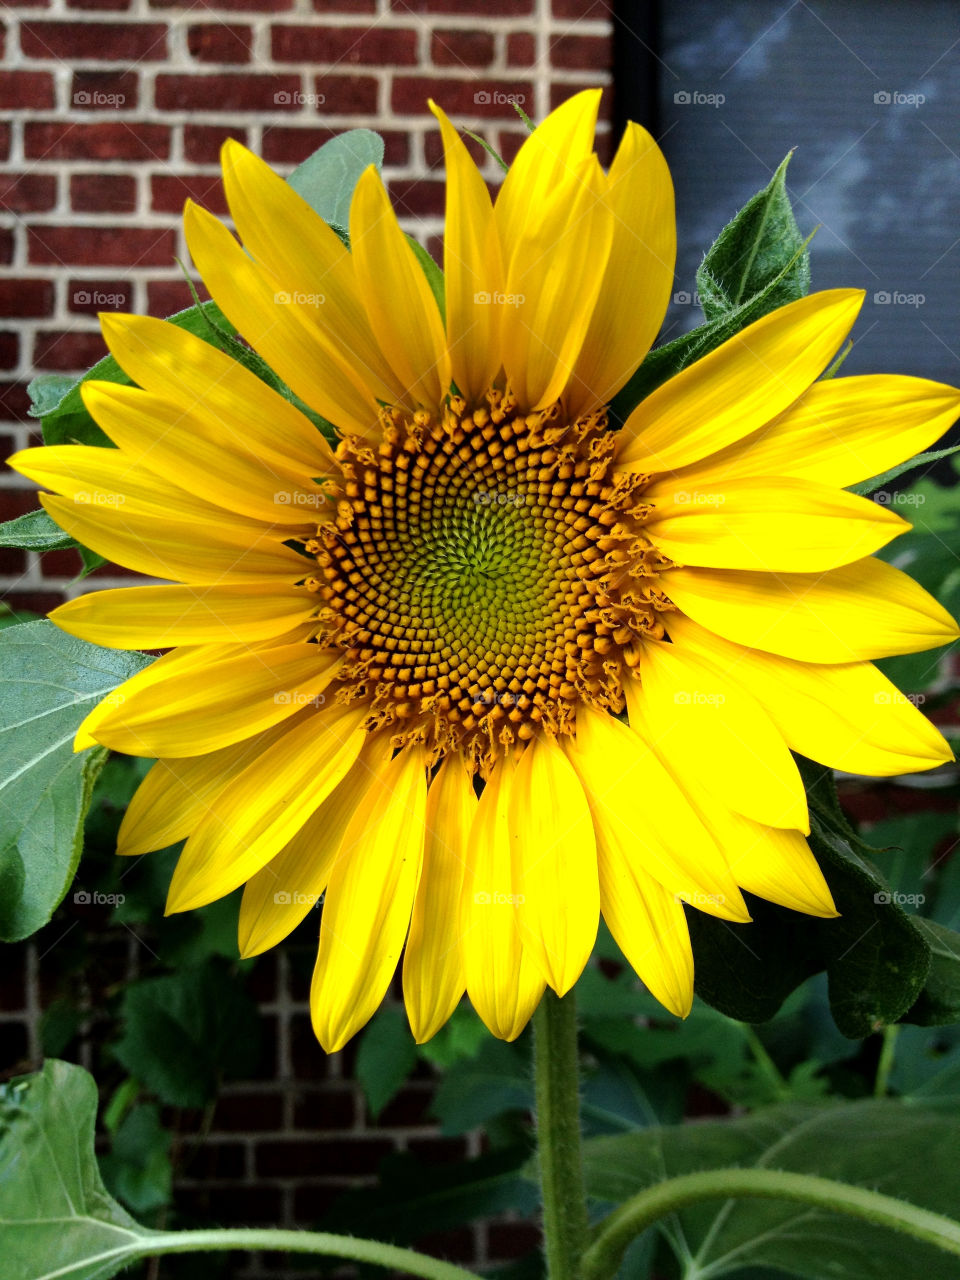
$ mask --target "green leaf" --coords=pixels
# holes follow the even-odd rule
[[[113,444],[97,425],[84,406],[80,390],[82,383],[91,379],[129,385],[133,384],[113,356],[108,354],[78,380],[73,380],[56,402],[52,403],[54,386],[42,387],[36,394],[30,415],[42,419],[44,442],[48,445],[75,443],[113,448]],[[216,338],[208,320],[232,335],[235,331],[215,303],[208,301],[169,317],[169,322],[209,342]]]
[[[199,967],[180,969],[177,973],[133,983],[125,989],[122,1008],[123,1035],[112,1051],[126,1070],[165,1103],[183,1107],[202,1107],[215,1098],[221,1077],[242,1078],[255,1068],[259,1043],[259,1020],[256,1008],[239,981],[224,964],[211,961]]]
[[[40,1073],[0,1086],[0,1249],[5,1280],[51,1280],[55,1275],[77,1280],[106,1280],[121,1271],[124,1261],[102,1261],[102,1255],[150,1236],[107,1193],[99,1173],[93,1147],[98,1092],[92,1077],[79,1067],[49,1059]]]
[[[785,188],[785,176],[789,156],[780,165],[768,186],[754,196],[724,229],[707,254],[697,273],[697,287],[707,322],[651,352],[611,403],[613,420],[623,422],[638,403],[669,378],[722,344],[748,325],[808,292],[810,280],[808,242],[800,237]]]
[[[27,391],[30,401],[29,416],[41,418],[55,408],[77,380],[73,376],[61,374],[52,373],[38,375],[27,385]]]
[[[137,1214],[145,1214],[170,1202],[172,1190],[172,1167],[170,1157],[172,1134],[161,1125],[158,1107],[150,1102],[132,1108],[118,1126],[110,1152],[100,1159],[100,1168],[105,1184],[110,1193]]]
[[[23,515],[0,525],[0,546],[41,552],[45,551],[67,549],[77,545],[74,539],[60,528],[51,518],[45,510],[40,509]]]
[[[735,925],[690,909],[688,917],[695,959],[696,990],[711,1006],[740,1021],[760,1024],[773,1016],[785,999],[806,977],[825,969],[828,976],[831,1011],[838,1028],[846,1036],[859,1039],[903,1018],[918,998],[931,964],[927,942],[869,861],[871,851],[853,833],[839,807],[829,771],[801,760],[810,799],[811,825],[810,844],[834,896],[840,918],[825,921],[751,898],[752,924]]]
[[[82,846],[82,827],[94,783],[108,753],[99,747],[75,754],[71,746],[77,727],[89,711],[116,686],[147,666],[151,658],[101,648],[66,635],[46,620],[7,628],[0,632],[0,705],[3,723],[0,734],[0,877],[9,892],[0,897],[0,938],[10,941],[22,939],[46,924],[73,879]]]
[[[372,1116],[376,1118],[405,1082],[415,1067],[417,1059],[416,1045],[402,1009],[393,1005],[380,1010],[368,1025],[361,1039],[356,1061],[356,1075],[365,1095]]]
[[[930,951],[930,967],[926,981],[915,1003],[904,1017],[906,1021],[923,1026],[938,1026],[960,1022],[960,934],[932,920],[915,916],[914,923],[926,940]]]
[[[493,1117],[512,1110],[528,1111],[533,1106],[533,1088],[527,1063],[518,1046],[490,1038],[484,1042],[474,1058],[457,1063],[447,1071],[434,1097],[432,1111],[439,1120],[443,1134],[461,1134],[484,1124]]]
[[[942,459],[960,452],[960,444],[952,447],[922,453],[872,478],[849,487],[849,492],[863,496],[867,496],[904,474],[922,466],[929,466]]]
[[[588,1141],[583,1149],[588,1193],[601,1200],[618,1202],[668,1178],[707,1168],[754,1167],[809,1173],[893,1195],[935,1212],[954,1215],[960,1196],[960,1167],[955,1156],[960,1137],[960,1117],[886,1101],[868,1101],[833,1106],[787,1105],[761,1110],[746,1118],[658,1128]],[[682,1210],[662,1227],[681,1264],[681,1275],[739,1275],[747,1267],[764,1267],[815,1280],[890,1280],[923,1280],[947,1274],[944,1254],[905,1235],[788,1201],[755,1199],[713,1200]]]
[[[797,225],[786,189],[786,172],[791,153],[783,160],[767,187],[755,195],[723,230],[706,255],[697,272],[697,287],[705,317],[709,322],[733,312],[749,299],[763,292],[772,282],[775,286],[767,299],[769,311],[806,296],[810,285],[809,255]]]
[[[370,130],[361,128],[347,131],[329,140],[295,169],[288,179],[291,186],[319,215],[322,219],[341,233],[346,233],[349,226],[350,201],[357,182],[366,168],[372,164],[379,170],[384,159],[384,143],[380,135]]]

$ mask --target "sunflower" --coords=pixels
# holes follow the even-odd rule
[[[189,203],[184,216],[190,252],[213,298],[247,341],[305,405],[337,428],[335,450],[302,411],[229,355],[167,322],[121,314],[102,317],[107,344],[135,386],[85,382],[83,400],[116,449],[64,446],[22,451],[13,465],[51,491],[41,501],[60,527],[114,562],[173,583],[103,591],[73,600],[50,615],[66,632],[104,646],[171,650],[96,706],[75,741],[156,759],[123,819],[119,852],[135,855],[186,839],[169,890],[169,911],[194,909],[243,886],[239,949],[247,957],[279,943],[324,898],[311,1000],[315,1033],[328,1052],[338,1050],[375,1012],[402,957],[404,999],[415,1038],[422,1043],[441,1027],[465,992],[495,1036],[517,1037],[548,985],[564,994],[591,956],[601,914],[639,977],[666,1007],[682,1017],[691,1008],[693,969],[685,906],[736,922],[750,919],[741,890],[819,917],[837,913],[809,845],[806,797],[791,750],[853,773],[887,775],[933,767],[951,757],[943,738],[869,661],[939,645],[958,634],[950,616],[906,575],[871,555],[909,526],[892,511],[844,490],[928,446],[960,412],[957,390],[911,377],[864,376],[818,381],[856,320],[861,291],[821,291],[767,315],[649,394],[615,433],[604,408],[645,356],[661,325],[673,278],[675,239],[671,177],[653,138],[631,123],[606,174],[592,150],[599,91],[583,92],[562,105],[525,141],[494,202],[462,142],[438,107],[447,167],[444,314],[372,168],[361,176],[350,206],[349,247],[265,164],[234,141],[223,147],[224,184],[241,243],[212,215]]]

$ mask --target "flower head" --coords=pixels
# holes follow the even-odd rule
[[[84,595],[51,615],[67,632],[107,646],[173,648],[94,709],[79,731],[77,749],[96,743],[157,759],[123,821],[119,851],[135,854],[187,839],[170,888],[169,910],[198,907],[243,885],[240,948],[253,955],[283,939],[324,895],[312,1004],[316,1034],[334,1051],[373,1014],[403,954],[404,995],[415,1036],[429,1039],[466,991],[494,1034],[516,1037],[548,984],[563,994],[576,980],[592,950],[601,913],[642,980],[677,1015],[690,1009],[693,973],[684,904],[736,922],[749,919],[742,889],[815,916],[836,914],[830,892],[807,844],[807,800],[791,750],[851,771],[880,775],[931,767],[950,757],[942,738],[869,661],[940,644],[957,634],[952,619],[910,579],[871,555],[908,526],[894,512],[844,490],[930,444],[960,411],[960,392],[919,379],[871,376],[818,381],[852,326],[863,296],[849,289],[814,294],[764,317],[651,393],[614,433],[605,407],[641,362],[660,327],[672,283],[675,244],[670,174],[652,138],[630,124],[608,174],[591,151],[599,93],[588,91],[559,107],[526,141],[494,201],[451,125],[437,108],[448,164],[443,308],[437,301],[373,168],[363,174],[351,202],[349,250],[289,186],[236,142],[223,148],[226,192],[240,238],[193,204],[185,211],[189,247],[215,302],[296,396],[337,430],[333,450],[307,415],[228,354],[168,323],[132,316],[104,316],[104,335],[135,387],[85,383],[84,402],[117,449],[64,446],[22,452],[14,465],[54,492],[42,501],[61,527],[109,559],[174,583]]]

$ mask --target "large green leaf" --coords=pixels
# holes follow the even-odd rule
[[[40,1073],[0,1086],[0,1252],[4,1280],[107,1280],[118,1273],[125,1262],[109,1255],[153,1234],[142,1229],[106,1192],[98,1170],[93,1144],[98,1091],[92,1078],[81,1068],[49,1059]]]
[[[384,156],[384,143],[380,135],[368,129],[359,128],[347,131],[329,140],[293,171],[287,181],[325,221],[345,236],[349,225],[350,204],[354,188],[364,170],[371,165],[381,169]]]
[[[697,288],[707,322],[651,352],[614,399],[611,408],[615,421],[623,422],[636,405],[662,383],[768,313],[808,293],[810,278],[807,242],[801,238],[786,191],[785,177],[788,155],[765,188],[756,194],[721,232],[697,272]]]
[[[108,650],[70,637],[45,620],[0,630],[0,881],[0,937],[9,941],[26,937],[46,923],[63,897],[75,873],[82,846],[82,827],[94,782],[106,758],[106,751],[97,747],[75,755],[71,745],[79,723],[100,700],[151,662],[146,656]]]
[[[760,1023],[772,1018],[784,1000],[806,977],[825,969],[828,975],[831,1011],[839,1029],[849,1038],[859,1038],[905,1017],[921,993],[930,968],[930,948],[926,939],[890,892],[889,886],[870,861],[870,851],[849,827],[840,810],[828,771],[801,761],[807,782],[811,814],[810,843],[834,896],[840,918],[820,920],[751,898],[752,924],[735,925],[695,911],[688,912],[696,965],[696,990],[716,1009],[743,1022]]]
[[[589,1195],[606,1202],[618,1202],[668,1178],[707,1168],[754,1167],[809,1173],[886,1193],[938,1213],[954,1215],[960,1202],[959,1117],[893,1102],[872,1100],[833,1106],[784,1105],[759,1111],[746,1118],[648,1129],[626,1135],[594,1139],[585,1143],[585,1173]],[[738,1275],[748,1267],[766,1267],[811,1280],[883,1280],[921,1280],[954,1274],[950,1260],[933,1248],[883,1228],[784,1200],[714,1200],[680,1211],[665,1224],[664,1233],[677,1254],[681,1277]]]
[[[39,552],[66,549],[77,545],[74,539],[60,528],[44,510],[40,509],[23,515],[0,525],[0,547],[25,549]]]
[[[222,1073],[240,1079],[255,1068],[259,1046],[259,1020],[256,1008],[238,979],[225,964],[212,959],[199,966],[181,969],[172,974],[133,983],[125,989],[122,1009],[123,1035],[112,1051],[128,1072],[167,1104],[186,1107],[203,1107],[215,1097]]]
[[[417,1059],[417,1049],[402,1009],[395,1005],[380,1010],[364,1030],[357,1055],[356,1076],[363,1089],[371,1113],[375,1118],[394,1096],[414,1069]]]

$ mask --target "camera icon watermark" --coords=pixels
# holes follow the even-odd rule
[[[905,93],[898,91],[876,91],[873,96],[873,101],[875,105],[911,106],[915,108],[922,106],[927,100],[925,95],[921,93]]]
[[[920,893],[914,894],[907,894],[892,890],[875,893],[873,897],[875,904],[882,905],[915,906],[922,906],[926,900],[926,896]]]
[[[474,904],[479,905],[507,905],[516,906],[524,904],[527,898],[522,894],[509,894],[498,891],[491,892],[479,891],[474,894]]]
[[[727,499],[724,494],[708,491],[681,491],[674,492],[673,499],[674,503],[678,505],[709,506],[722,506]]]
[[[85,906],[89,905],[96,906],[119,906],[125,902],[126,896],[121,893],[103,893],[99,891],[78,890],[73,895],[73,904]]]
[[[323,294],[298,291],[290,292],[280,291],[274,294],[274,302],[279,305],[297,305],[318,307],[325,304],[326,298]]]
[[[126,95],[121,93],[109,93],[96,90],[92,91],[80,90],[72,95],[72,104],[77,107],[101,107],[120,108],[126,103]]]
[[[317,707],[323,706],[326,701],[325,693],[308,694],[297,691],[280,691],[274,694],[274,701],[276,705],[288,705],[300,707],[311,705]]]
[[[273,496],[274,503],[283,506],[302,506],[316,508],[323,506],[328,501],[323,493],[311,493],[303,491],[276,491]]]
[[[475,105],[508,105],[523,106],[526,100],[525,94],[509,93],[498,91],[479,90],[472,96]]]
[[[920,693],[904,694],[898,691],[879,691],[874,696],[874,705],[911,705],[920,708],[926,701],[926,694]]]
[[[917,308],[925,304],[926,298],[924,294],[920,293],[881,290],[873,293],[872,302],[876,305],[894,305],[909,306]]]
[[[684,290],[680,290],[673,294],[672,301],[675,305],[690,305],[701,306],[701,300],[699,292],[695,290],[692,292]]]
[[[119,507],[125,505],[126,499],[124,495],[94,490],[92,491],[79,491],[73,495],[73,501],[79,505],[89,505],[107,507]]]
[[[913,506],[918,507],[924,505],[926,501],[925,495],[921,493],[905,492],[893,492],[885,490],[878,490],[871,495],[873,500],[880,505],[887,506]]]
[[[707,93],[697,90],[679,90],[673,94],[673,104],[680,105],[709,106],[718,108],[726,102],[726,96],[722,93]]]
[[[126,296],[119,293],[109,293],[98,290],[91,291],[84,289],[75,291],[70,297],[74,306],[89,306],[113,308],[119,308],[126,305]]]
[[[308,894],[297,891],[279,891],[273,895],[273,900],[276,905],[289,905],[314,906],[319,905],[323,900],[323,894]]]
[[[491,293],[484,291],[480,291],[474,294],[474,305],[496,305],[518,307],[524,304],[526,300],[525,295],[495,291]]]
[[[723,693],[697,690],[680,690],[675,693],[673,699],[676,706],[723,706],[726,700]]]
[[[273,98],[274,104],[278,106],[323,106],[326,102],[326,95],[319,93],[304,93],[298,90],[292,91],[281,90],[274,93]]]

